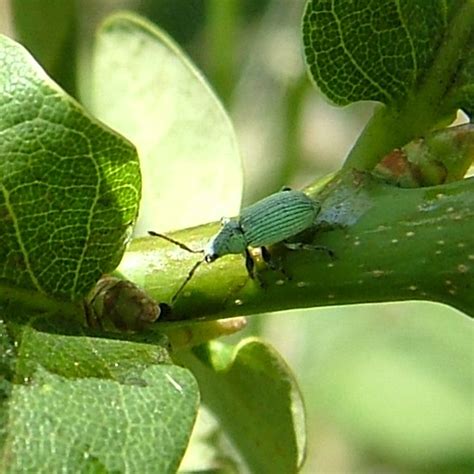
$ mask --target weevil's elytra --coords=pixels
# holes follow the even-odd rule
[[[266,247],[283,241],[298,234],[313,225],[320,208],[320,204],[312,199],[301,191],[285,190],[269,196],[242,210],[238,218],[224,220],[222,228],[209,242],[204,251],[206,261],[211,262],[224,255],[243,253],[249,247]]]
[[[243,210],[240,216],[240,225],[247,240],[248,246],[255,247],[269,246],[290,238],[313,225],[321,207],[319,203],[313,200],[301,191],[286,190],[269,196]]]
[[[242,253],[245,257],[247,271],[253,279],[255,276],[253,259],[249,251],[249,247],[256,248],[260,247],[265,261],[270,264],[270,255],[266,247],[290,239],[303,231],[312,227],[321,208],[320,203],[312,199],[303,192],[284,188],[284,190],[271,195],[242,210],[240,216],[230,219],[223,219],[221,230],[211,238],[203,251],[205,262],[210,263],[225,255]],[[192,277],[201,262],[197,262],[190,271],[186,279],[172,298],[172,303]],[[150,231],[150,235],[161,237],[178,245],[182,248],[195,253],[200,251],[195,251],[180,243],[160,234]]]

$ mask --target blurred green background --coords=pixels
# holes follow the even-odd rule
[[[471,321],[459,312],[438,304],[408,302],[404,303],[339,307],[287,312],[250,318],[245,334],[257,334],[270,341],[282,353],[295,373],[305,400],[308,418],[308,452],[304,473],[387,473],[436,472],[455,473],[474,472],[474,333]],[[286,185],[301,187],[338,168],[372,111],[373,104],[363,103],[340,109],[329,105],[308,80],[303,60],[300,24],[304,0],[84,0],[70,1],[76,13],[74,23],[66,25],[68,33],[77,33],[77,43],[66,53],[77,76],[54,77],[70,92],[79,97],[87,97],[89,55],[95,27],[110,12],[126,8],[142,14],[167,31],[188,53],[205,75],[225,105],[235,125],[244,163],[245,177],[244,203],[249,203]],[[2,0],[0,4],[0,32],[15,37],[12,3]],[[36,8],[47,3],[42,0],[17,0]],[[45,52],[34,50],[34,40],[29,39],[30,49],[41,60]],[[25,24],[28,18],[15,18]]]

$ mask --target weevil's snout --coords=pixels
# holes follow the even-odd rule
[[[208,263],[214,262],[218,257],[218,255],[214,253],[208,253],[204,255],[204,260]]]
[[[223,225],[219,232],[212,237],[205,248],[204,253],[204,260],[209,263],[215,261],[216,259],[228,254],[238,254],[243,252],[246,248],[247,244],[238,220],[234,219],[223,219]]]
[[[208,243],[204,249],[203,251],[204,255],[204,261],[208,263],[214,262],[218,257],[219,256],[215,248],[215,238],[212,238]]]

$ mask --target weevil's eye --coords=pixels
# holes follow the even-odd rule
[[[216,254],[206,254],[204,258],[204,260],[208,263],[210,263],[214,261],[218,258],[218,255]]]

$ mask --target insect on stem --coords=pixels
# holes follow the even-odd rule
[[[203,250],[193,250],[186,245],[167,236],[149,230],[150,235],[162,238],[191,253],[202,253],[204,258],[195,264],[178,290],[172,298],[173,303],[180,293],[193,276],[195,272],[202,262],[211,263],[219,258],[229,254],[243,254],[249,276],[255,278],[255,265],[248,248],[261,248],[264,259],[272,268],[277,269],[272,263],[267,247],[279,243],[283,243],[315,225],[315,220],[321,209],[321,204],[303,192],[285,188],[281,191],[273,194],[241,210],[240,216],[223,219],[221,228],[207,243]],[[319,249],[318,245],[313,249]]]

